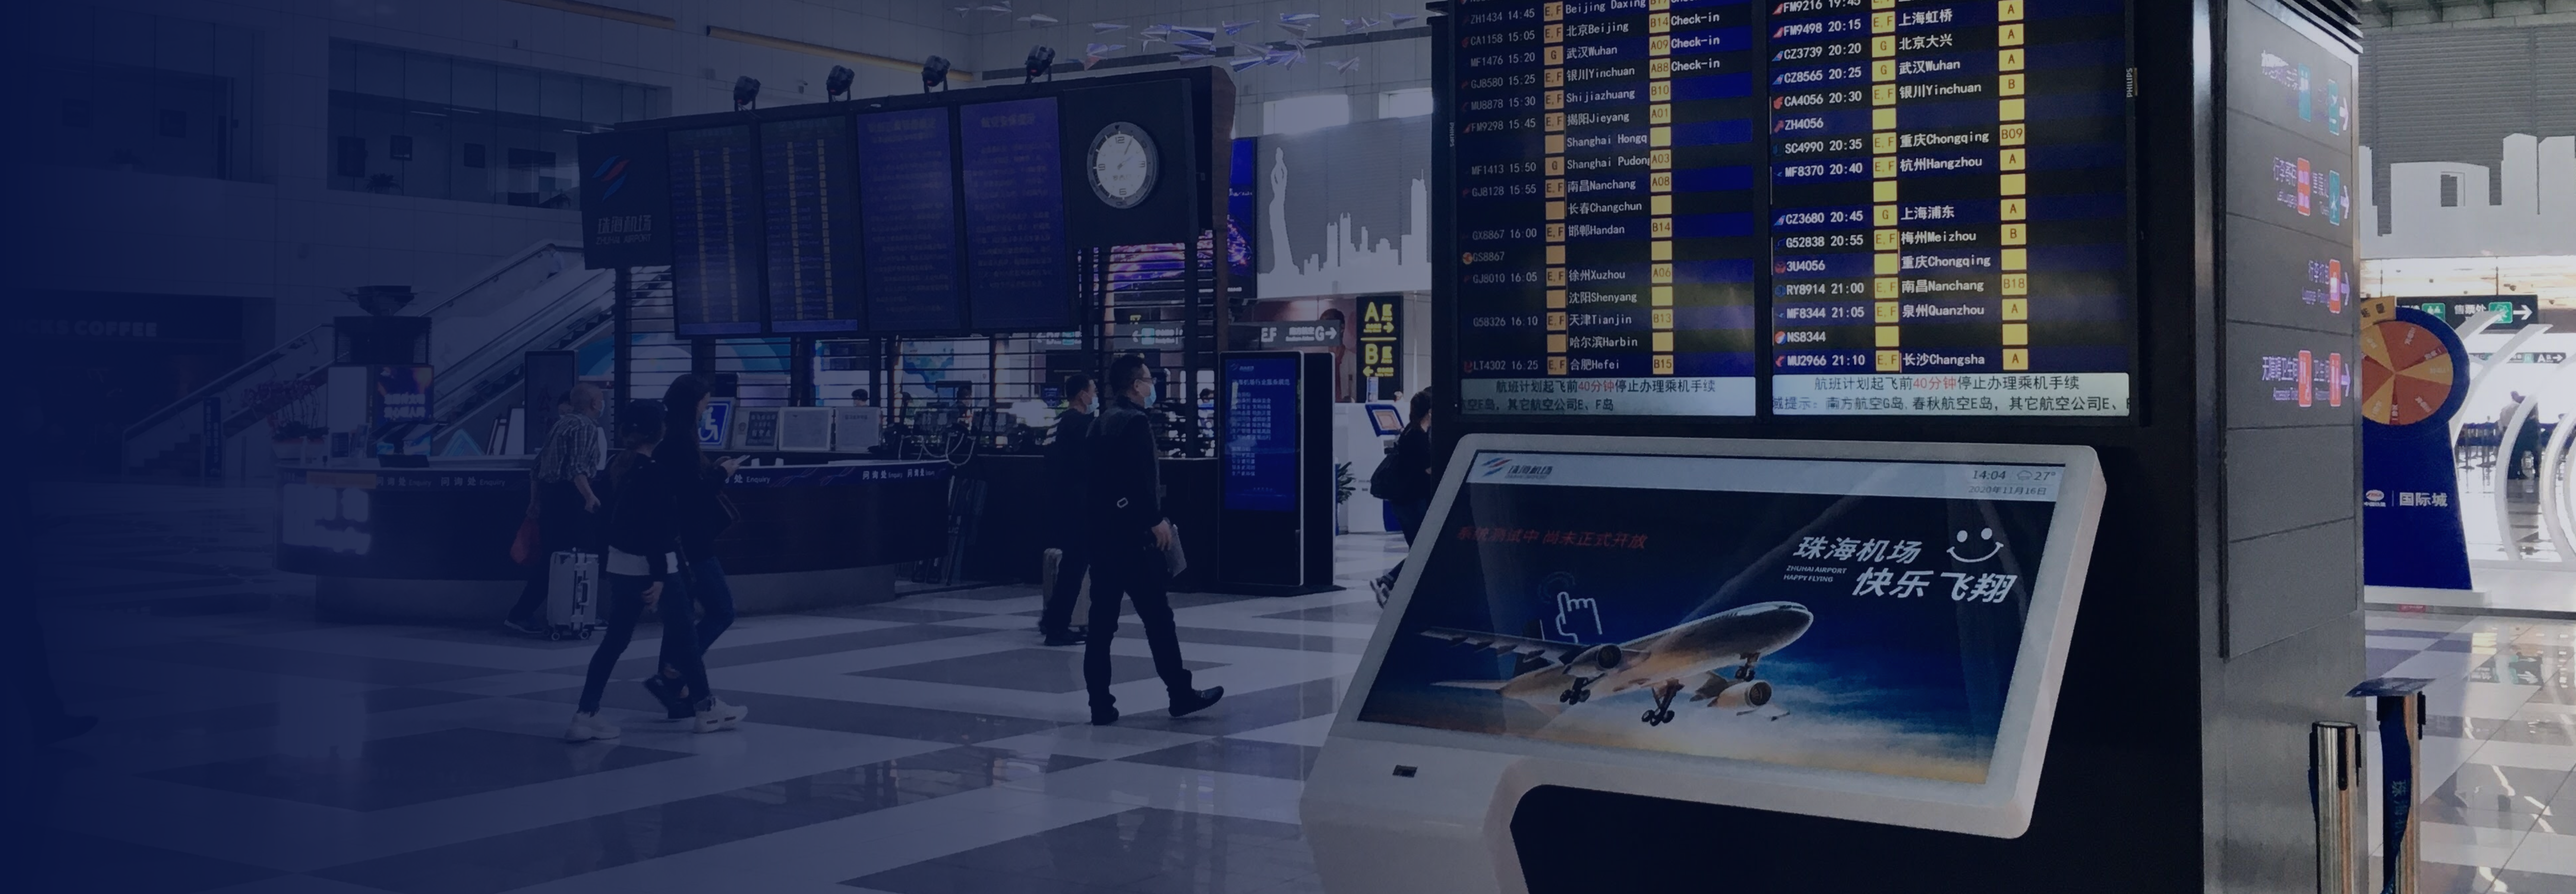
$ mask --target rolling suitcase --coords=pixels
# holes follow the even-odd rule
[[[586,552],[566,550],[552,553],[549,559],[549,578],[545,610],[548,638],[555,640],[575,637],[587,639],[596,625],[596,610],[601,584],[599,556]]]

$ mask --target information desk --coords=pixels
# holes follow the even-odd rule
[[[287,465],[281,467],[276,567],[284,571],[317,575],[317,609],[327,617],[425,621],[488,621],[502,616],[528,573],[508,556],[527,504],[529,471],[524,459],[436,459],[428,469],[390,469],[359,465]],[[850,460],[823,464],[744,467],[726,490],[742,517],[717,543],[741,612],[754,613],[891,600],[895,565],[938,557],[943,551],[949,470],[947,463]],[[763,463],[783,455],[751,454]]]
[[[1301,811],[1327,889],[1335,893],[1523,891],[1524,860],[1556,858],[1549,840],[1516,836],[1524,796],[1544,786],[1607,792],[2000,837],[2020,836],[2029,822],[2104,487],[2093,450],[2083,447],[1470,435],[1456,448],[1430,514],[1307,785]]]

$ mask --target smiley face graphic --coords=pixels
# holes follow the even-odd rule
[[[1976,537],[1988,546],[1984,555],[1974,558],[1960,555],[1960,547],[1970,545],[1970,533],[1964,529],[1954,533],[1954,545],[1945,550],[1950,557],[1962,563],[1979,563],[1993,559],[2001,550],[2002,544],[1996,540],[1992,528],[1980,528]]]

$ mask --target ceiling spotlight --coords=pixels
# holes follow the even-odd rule
[[[949,61],[939,56],[934,55],[927,58],[922,69],[923,92],[928,93],[935,87],[945,91],[948,74],[952,66]]]
[[[845,98],[851,91],[855,73],[846,67],[835,65],[829,72],[826,83],[827,91],[827,101]]]
[[[748,108],[756,108],[757,99],[761,86],[761,82],[747,75],[739,76],[733,87],[732,96],[735,110],[739,111]]]
[[[1052,81],[1052,66],[1057,55],[1055,50],[1048,46],[1038,45],[1032,47],[1025,60],[1025,74],[1024,83],[1032,82],[1042,76]]]

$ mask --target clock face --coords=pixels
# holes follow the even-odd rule
[[[1113,208],[1130,208],[1142,202],[1153,192],[1158,172],[1156,148],[1150,136],[1140,128],[1125,122],[1115,122],[1103,128],[1092,142],[1089,154],[1089,181],[1097,198]]]

